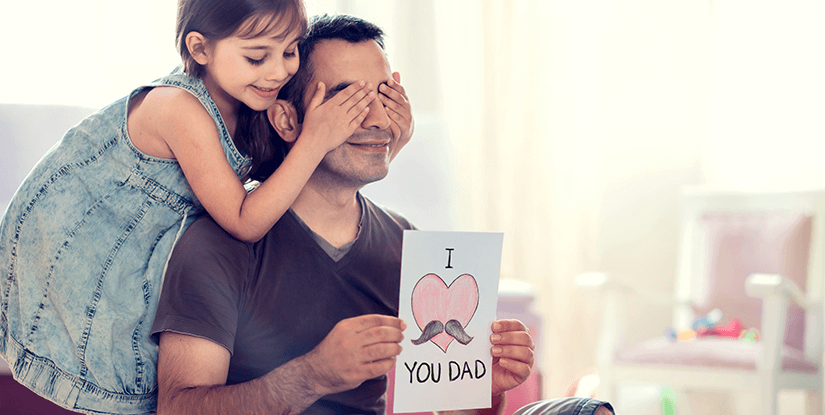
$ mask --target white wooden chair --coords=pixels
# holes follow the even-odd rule
[[[669,386],[679,393],[694,390],[737,391],[756,392],[763,415],[776,415],[778,391],[785,389],[806,390],[808,415],[822,414],[823,372],[823,294],[825,267],[825,190],[755,192],[700,187],[685,189],[681,202],[681,224],[674,296],[657,294],[633,284],[632,277],[623,280],[607,273],[588,273],[577,276],[576,286],[599,290],[603,295],[603,318],[597,360],[600,379],[600,398],[615,401],[618,384],[624,382],[648,382]],[[637,301],[644,298],[672,307],[674,330],[690,330],[695,319],[718,307],[726,318],[738,317],[745,325],[759,329],[761,339],[755,342],[736,338],[701,336],[689,341],[674,341],[666,336],[632,345],[621,344],[622,333],[621,308],[627,298]],[[689,405],[679,404],[680,415],[690,412]]]

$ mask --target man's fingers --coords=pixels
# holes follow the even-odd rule
[[[534,353],[532,349],[524,346],[511,346],[493,346],[491,350],[492,356],[502,359],[518,361],[528,365],[530,368],[534,363]]]
[[[500,320],[494,321],[492,325],[492,329],[493,333],[498,333],[516,331],[528,331],[527,327],[521,321],[514,319],[508,319],[504,320]]]
[[[400,343],[404,337],[400,329],[396,327],[382,326],[376,326],[357,333],[363,339],[363,343],[365,346],[377,343]]]
[[[528,378],[531,372],[531,365],[515,360],[505,358],[501,358],[499,361],[499,365],[504,368],[513,373],[518,380],[519,378],[521,383]]]
[[[396,362],[396,357],[392,357],[388,358],[379,360],[367,363],[363,366],[363,370],[365,374],[365,378],[368,379],[374,378],[383,375],[387,373],[395,366]]]
[[[495,345],[509,345],[524,346],[531,349],[535,349],[532,337],[525,331],[512,331],[514,332],[493,333],[490,337],[491,343]]]
[[[361,362],[368,363],[393,358],[397,356],[401,353],[402,347],[397,343],[376,343],[363,348],[361,356]]]
[[[377,314],[370,314],[351,318],[344,321],[347,321],[354,325],[355,331],[359,333],[374,327],[382,326],[393,327],[402,330],[406,328],[406,324],[400,318]]]

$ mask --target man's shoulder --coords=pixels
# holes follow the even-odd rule
[[[204,215],[193,222],[186,231],[184,235],[207,237],[211,239],[221,239],[232,238],[232,236],[216,223],[212,217],[208,215]]]
[[[375,215],[375,216],[385,226],[395,226],[403,230],[413,230],[417,228],[404,217],[395,211],[372,201],[368,198],[362,195],[362,199],[366,208]]]
[[[180,240],[176,246],[176,250],[187,249],[197,251],[208,251],[219,250],[221,251],[232,248],[237,249],[246,249],[247,244],[235,238],[227,232],[209,216],[205,215],[192,223],[181,236]]]

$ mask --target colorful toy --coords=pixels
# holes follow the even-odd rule
[[[708,329],[701,329],[697,331],[697,336],[710,336],[731,337],[738,338],[745,329],[744,326],[739,318],[734,317],[726,325],[717,325]]]
[[[660,401],[662,405],[662,415],[677,415],[677,401],[675,393],[671,388],[667,387],[663,387],[660,392]]]
[[[756,328],[749,328],[741,332],[739,338],[743,340],[750,341],[754,342],[759,340],[760,337],[759,332]]]
[[[693,340],[699,337],[714,336],[736,338],[749,341],[759,341],[759,333],[757,329],[746,327],[740,319],[735,317],[725,324],[719,325],[723,313],[718,309],[714,309],[706,315],[695,320],[691,326],[692,330],[677,332],[672,328],[668,328],[665,333],[666,338],[671,342],[680,341],[688,341]]]
[[[696,331],[713,329],[716,325],[722,318],[722,311],[717,308],[712,310],[705,316],[699,318],[694,321],[692,325],[692,330]]]

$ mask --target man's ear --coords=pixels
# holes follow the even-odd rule
[[[282,99],[278,99],[267,111],[267,116],[270,123],[283,140],[289,143],[296,141],[301,131],[302,125],[297,122],[297,111],[291,103]]]
[[[186,46],[194,60],[201,65],[206,65],[208,61],[207,49],[208,41],[201,33],[194,31],[187,33],[185,40]]]

